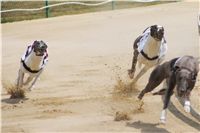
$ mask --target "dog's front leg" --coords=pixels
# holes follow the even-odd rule
[[[33,77],[31,76],[29,76],[25,82],[22,84],[27,85],[32,81]]]
[[[139,54],[138,47],[138,43],[142,37],[143,36],[140,36],[134,41],[133,48],[134,49],[133,56],[131,69],[128,70],[128,74],[131,79],[135,78],[134,77],[135,72],[136,68],[137,60]]]
[[[23,85],[24,72],[23,71],[19,69],[18,73],[17,84],[17,89],[20,89]]]
[[[184,108],[185,112],[190,113],[190,101],[189,100],[185,100],[184,104]]]
[[[184,101],[185,99],[184,104],[184,108],[185,112],[190,113],[190,107],[191,109],[190,104],[191,106],[190,101],[190,97],[189,99],[190,95],[190,91],[188,91],[185,96],[185,97]]]
[[[132,61],[132,65],[131,69],[128,70],[128,74],[131,79],[135,77],[134,76],[136,68],[137,60],[139,53],[137,49],[134,49],[134,55]]]
[[[134,79],[132,83],[133,84],[137,82],[141,76],[145,74],[148,70],[150,67],[148,66],[144,66],[138,74]]]
[[[165,123],[166,121],[167,110],[166,110],[168,106],[170,99],[171,95],[173,94],[173,90],[176,84],[176,80],[174,72],[170,77],[168,86],[167,91],[165,94],[164,103],[163,109],[161,113],[160,119],[161,123]]]
[[[31,85],[28,89],[31,91],[33,86],[34,86],[38,78],[42,72],[44,70],[41,70],[35,78]]]
[[[141,100],[145,94],[146,93],[150,92],[156,88],[157,86],[161,84],[164,79],[165,79],[166,75],[164,71],[163,66],[159,66],[161,65],[158,66],[152,71],[150,75],[149,80],[145,88],[145,89],[142,90],[138,97],[138,99],[139,99]]]
[[[196,82],[196,78],[195,81],[191,82],[189,86],[191,87],[187,90],[187,91],[185,95],[185,98],[184,101],[185,99],[184,104],[184,110],[188,113],[190,113],[191,108],[190,99],[190,94],[194,87]]]

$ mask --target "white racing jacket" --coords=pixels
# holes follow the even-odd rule
[[[26,52],[22,55],[21,60],[21,61],[25,61],[28,56],[33,50],[33,46],[31,45],[30,44],[27,48]],[[46,51],[43,56],[43,63],[42,61],[41,69],[44,68],[45,64],[46,65],[48,61],[48,55],[47,51]]]
[[[150,34],[150,27],[146,29],[141,36],[142,36],[142,37],[138,43],[137,46],[138,44],[138,51],[141,52],[146,44],[148,44],[146,42],[148,38],[148,37]],[[158,58],[161,58],[166,55],[167,51],[167,44],[164,36],[161,41],[161,45],[159,55],[158,53]]]

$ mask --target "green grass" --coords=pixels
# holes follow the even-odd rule
[[[103,11],[112,10],[112,4],[111,2],[100,6],[90,7],[92,6],[74,5],[64,5],[50,8],[49,11],[50,18],[51,17],[59,16],[63,15],[80,14],[84,13],[93,12]],[[18,21],[36,19],[43,18],[47,17],[46,16],[45,8],[44,10],[29,12],[25,11],[21,12],[12,12],[2,13],[1,16],[1,23],[13,22]],[[1,2],[1,10],[16,9],[20,8],[25,9],[30,9],[37,8],[45,6],[45,1],[5,1]],[[165,1],[146,3],[135,2],[121,1],[116,1],[114,5],[115,10],[120,9],[129,8],[133,8],[143,6],[147,6],[159,4],[170,3]],[[56,1],[49,1],[49,5],[57,3],[61,3],[65,1],[60,2]],[[86,3],[99,3],[99,1],[95,2],[96,1],[83,1]]]

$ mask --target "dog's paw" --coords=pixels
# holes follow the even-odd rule
[[[161,115],[160,119],[160,123],[163,124],[167,123],[166,122],[166,117]]]
[[[190,113],[190,101],[185,101],[184,108],[185,112]]]
[[[31,91],[35,88],[35,85],[34,85],[30,87],[29,86],[28,90]]]
[[[166,119],[161,119],[160,117],[160,123],[162,124],[166,124]]]
[[[137,100],[140,101],[141,101],[144,95],[145,94],[141,93],[137,96]]]
[[[190,113],[190,106],[184,106],[184,108],[185,112]]]
[[[162,110],[160,118],[160,122],[163,124],[167,123],[166,122],[166,110]]]
[[[131,70],[128,70],[128,74],[130,79],[133,79],[134,75],[134,74],[133,70],[129,69]]]
[[[25,89],[29,92],[31,92],[33,90],[29,87],[28,87]]]
[[[143,108],[144,102],[141,100],[140,99],[138,106],[138,110],[142,110]]]

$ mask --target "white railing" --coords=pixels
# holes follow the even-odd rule
[[[11,12],[27,11],[37,11],[42,10],[44,9],[58,6],[70,4],[82,5],[87,6],[98,6],[106,4],[111,2],[118,1],[116,0],[107,0],[102,2],[96,3],[92,3],[94,4],[89,3],[79,2],[65,2],[49,5],[38,8],[28,9],[14,9],[4,10],[0,11],[0,13]],[[158,0],[130,0],[128,1],[137,2],[149,2],[160,1]]]

